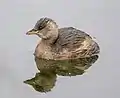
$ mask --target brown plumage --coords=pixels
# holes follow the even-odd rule
[[[36,24],[34,28],[28,32],[27,33],[28,35],[35,34],[42,38],[40,42],[37,46],[35,50],[35,51],[34,55],[39,58],[48,59],[58,60],[73,59],[89,57],[96,55],[99,53],[100,49],[97,43],[86,33],[82,31],[72,27],[68,27],[62,28],[59,29],[56,23],[56,22],[49,18],[41,18]]]

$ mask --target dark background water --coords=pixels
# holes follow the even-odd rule
[[[114,0],[110,1],[106,0],[83,0],[85,1],[76,0],[72,1],[68,0],[42,0],[44,1],[38,0],[24,0],[26,1],[20,0],[2,0],[0,3],[0,62],[0,97],[3,98],[38,98],[42,97],[47,98],[62,98],[60,97],[67,98],[79,97],[86,98],[120,98],[120,68],[119,64],[120,36],[119,31],[120,21],[119,16],[120,18],[120,13],[119,0]],[[39,39],[35,36],[28,37],[25,34],[28,30],[32,28],[38,19],[43,16],[47,16],[54,19],[60,27],[69,26],[73,26],[87,32],[92,36],[96,37],[98,43],[99,43],[101,50],[100,58],[98,60],[83,76],[69,77],[61,77],[58,79],[56,87],[50,93],[44,94],[37,92],[27,85],[23,83],[23,81],[34,76],[37,71],[38,71],[35,65],[33,54],[34,50]]]

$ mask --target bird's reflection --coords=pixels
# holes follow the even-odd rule
[[[36,73],[35,77],[31,79],[25,81],[23,82],[30,85],[37,91],[41,92],[45,92],[52,91],[50,90],[54,87],[56,80],[57,77],[55,73],[50,71],[50,72],[45,73],[41,73],[40,71],[40,73]]]
[[[92,66],[93,62],[94,64],[97,59],[98,59],[98,55],[97,55],[90,57],[86,58],[82,58],[69,60],[59,61],[51,60],[39,59],[35,57],[35,59],[36,65],[38,69],[41,72],[37,73],[36,73],[35,77],[31,79],[29,79],[23,82],[30,85],[37,91],[42,92],[47,92],[51,91],[51,89],[55,86],[56,78],[57,80],[57,75],[66,76],[71,76],[82,75],[85,71],[87,69],[91,66]]]

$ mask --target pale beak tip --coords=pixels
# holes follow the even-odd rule
[[[29,32],[27,32],[26,35],[29,35]]]

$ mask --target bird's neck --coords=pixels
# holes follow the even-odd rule
[[[42,41],[45,45],[50,45],[54,44],[58,37],[58,30],[54,30],[56,31],[50,31],[46,37],[48,38],[42,38],[41,42]]]

